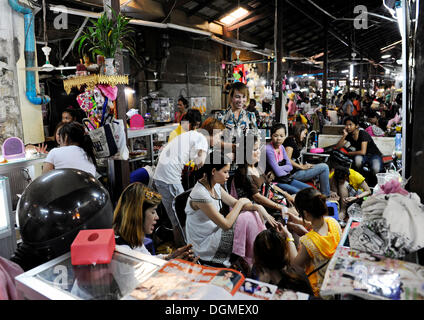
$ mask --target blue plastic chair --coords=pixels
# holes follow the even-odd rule
[[[152,255],[155,255],[155,251],[153,241],[151,238],[145,237],[144,236],[144,241],[143,241],[146,248]]]
[[[339,219],[339,215],[338,204],[337,202],[330,201],[326,201],[326,202],[328,209],[328,215],[332,217],[337,220]]]

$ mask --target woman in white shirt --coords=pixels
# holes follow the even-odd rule
[[[75,121],[70,123],[65,123],[58,131],[58,138],[59,147],[51,150],[48,154],[44,162],[43,169],[43,174],[55,169],[69,168],[78,169],[89,173],[96,177],[96,161],[91,140],[88,135],[85,135],[85,131],[83,126]]]
[[[175,138],[163,148],[159,156],[158,162],[154,174],[153,179],[156,190],[162,195],[162,201],[169,219],[173,227],[174,241],[177,246],[184,243],[183,239],[179,231],[176,215],[173,206],[173,202],[174,198],[185,191],[181,182],[184,165],[192,160],[199,169],[204,164],[209,148],[218,142],[224,125],[219,121],[211,117],[204,121],[200,130],[193,130],[183,133]]]
[[[161,201],[162,197],[159,193],[155,192],[139,182],[136,182],[129,185],[121,194],[114,212],[113,225],[115,233],[115,239],[116,245],[134,250],[146,254],[151,254],[144,245],[144,240],[145,236],[153,233],[159,217],[156,210]],[[173,251],[170,255],[158,254],[156,257],[167,260],[175,258],[184,259],[195,262],[197,261],[193,254],[190,244]]]
[[[231,267],[230,259],[232,251],[234,234],[234,225],[240,213],[245,210],[258,212],[263,222],[266,220],[273,226],[277,224],[274,218],[268,214],[263,206],[257,204],[253,204],[249,199],[245,198],[236,199],[226,192],[221,185],[225,184],[228,179],[231,160],[224,156],[218,151],[214,151],[210,156],[210,161],[201,168],[204,175],[196,184],[191,191],[185,210],[187,215],[186,224],[186,234],[188,243],[193,244],[193,252],[198,256],[201,263],[212,266],[223,267]],[[225,216],[220,213],[221,208],[223,202],[233,209]]]

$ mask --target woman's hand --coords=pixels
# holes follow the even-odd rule
[[[181,259],[189,261],[195,263],[198,261],[199,257],[195,257],[194,253],[191,249],[192,247],[192,243],[187,245],[179,248],[172,252],[172,253],[165,257],[165,260],[177,259]]]
[[[332,191],[330,191],[330,196],[327,198],[330,200],[339,201],[340,197],[339,196],[336,192]]]
[[[302,224],[292,223],[294,222],[288,222],[287,225],[288,229],[295,233],[299,236],[302,236],[309,232],[308,231]]]
[[[42,153],[46,154],[48,153],[47,150],[47,144],[46,146],[43,142],[40,146],[40,144],[37,146],[35,148],[38,153]]]
[[[312,228],[312,225],[310,221],[300,218],[298,213],[295,208],[288,208],[288,211],[289,217],[288,221],[294,224],[298,224],[303,226],[308,230]]]
[[[292,234],[289,232],[288,228],[281,223],[279,222],[277,222],[277,226],[275,228],[277,232],[281,234],[287,238],[292,238]]]
[[[308,169],[313,168],[313,165],[308,163],[301,165],[301,169],[303,170],[307,170]]]
[[[343,130],[343,135],[345,138],[348,134],[347,130],[346,129],[345,127]]]
[[[241,206],[242,209],[245,205],[247,205],[251,204],[251,201],[247,198],[241,198],[237,200],[237,204],[238,202]]]
[[[343,202],[346,204],[350,203],[358,199],[355,197],[345,197],[347,198],[343,198]]]
[[[278,223],[277,222],[274,217],[267,212],[265,208],[261,205],[255,205],[255,208],[258,213],[262,216],[264,220],[268,221],[268,222],[271,226],[272,227],[276,227]]]

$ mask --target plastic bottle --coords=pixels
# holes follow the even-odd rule
[[[318,144],[317,143],[317,135],[315,134],[314,142],[312,143],[311,150],[314,149],[316,149]]]

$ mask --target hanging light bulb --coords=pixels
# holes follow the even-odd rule
[[[239,58],[241,51],[239,50],[235,50],[236,55],[237,57],[237,61],[241,60]]]

